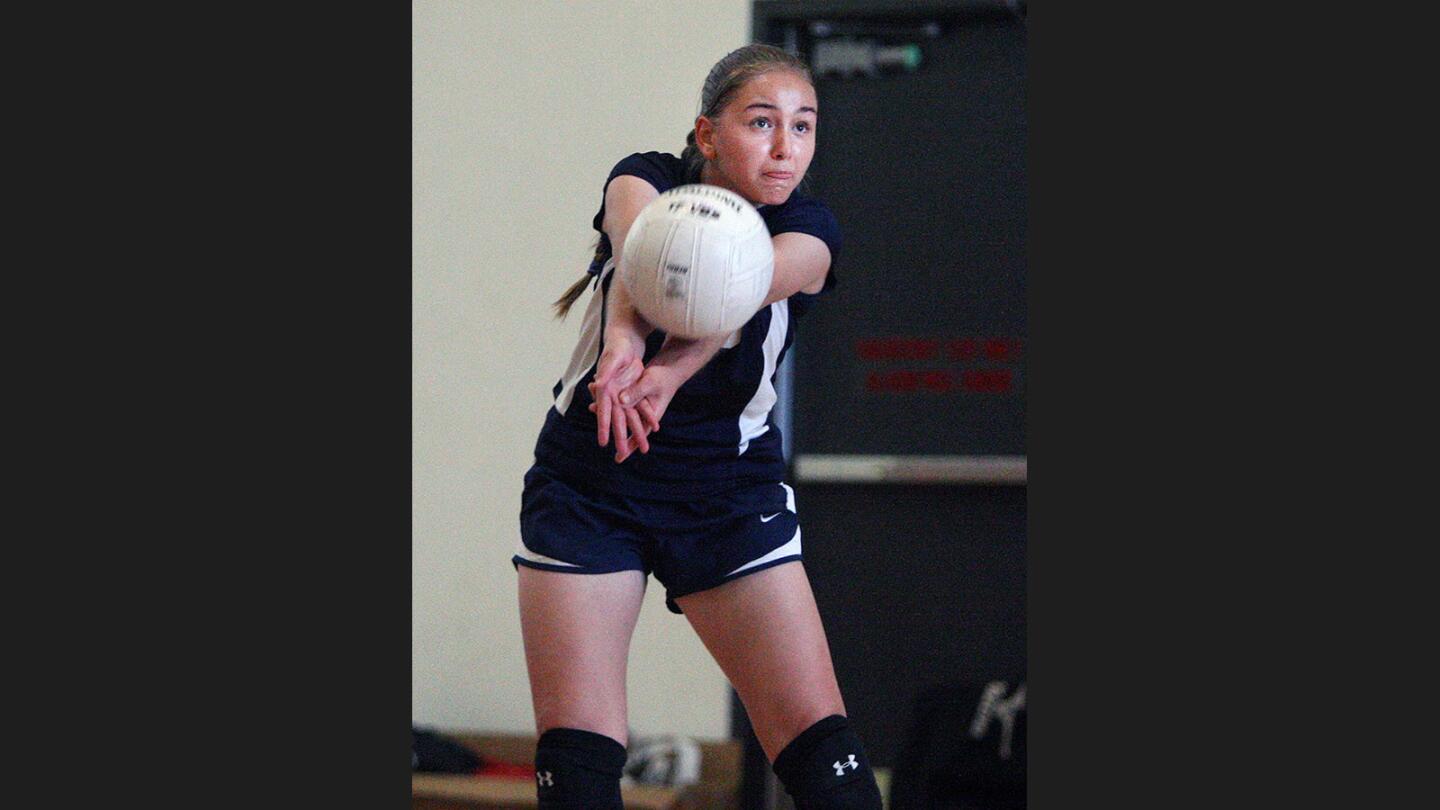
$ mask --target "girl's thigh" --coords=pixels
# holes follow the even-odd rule
[[[629,646],[644,597],[647,577],[638,569],[601,574],[562,573],[518,566],[519,604],[523,639],[538,734],[556,727],[580,729],[606,735],[627,745],[626,669]]]
[[[797,560],[741,577],[714,588],[675,599],[701,639],[740,696],[757,737],[771,762],[799,733],[826,716],[845,713],[820,616],[802,563]]]

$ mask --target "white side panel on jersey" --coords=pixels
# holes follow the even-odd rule
[[[555,400],[555,407],[561,415],[565,414],[573,399],[575,388],[594,366],[598,360],[601,332],[601,315],[605,297],[600,293],[605,277],[613,271],[614,261],[613,257],[604,264],[600,275],[601,285],[594,290],[581,323],[580,335],[568,366],[562,377],[562,388]]]
[[[778,559],[801,554],[801,529],[797,526],[796,532],[790,541],[769,553],[738,568],[726,575],[727,577]]]
[[[794,490],[788,485],[780,481],[780,486],[785,489],[787,496],[787,510],[793,513],[796,513],[796,506],[794,494]]]
[[[781,300],[770,304],[771,318],[768,331],[763,344],[764,370],[756,392],[740,416],[739,429],[741,440],[738,454],[742,455],[747,450],[750,441],[765,433],[769,428],[766,418],[778,398],[772,379],[776,371],[777,361],[784,344],[789,325],[789,313],[788,300]]]

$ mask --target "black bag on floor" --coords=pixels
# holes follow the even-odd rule
[[[412,726],[412,771],[439,773],[472,773],[484,765],[483,760],[474,752],[459,742],[439,734]]]
[[[1025,684],[1023,675],[981,684],[957,684],[926,690],[917,697],[911,729],[891,777],[890,810],[1023,810],[1026,806],[1026,733]]]

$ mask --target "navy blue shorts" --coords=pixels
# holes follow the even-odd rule
[[[747,486],[730,492],[687,501],[659,501],[579,488],[537,465],[525,474],[520,520],[521,542],[511,562],[538,569],[583,574],[638,570],[648,575],[652,572],[666,589],[666,605],[673,613],[682,613],[676,599],[785,562],[802,559],[800,531],[792,489],[780,482]]]

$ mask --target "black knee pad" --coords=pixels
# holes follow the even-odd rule
[[[535,766],[539,807],[545,810],[622,810],[620,780],[626,759],[626,748],[614,739],[594,732],[568,728],[554,728],[543,733],[538,740],[535,758]]]
[[[782,750],[776,758],[772,768],[793,799],[798,810],[881,810],[882,802],[878,787],[860,741],[843,715],[832,715],[819,721],[801,733]]]

